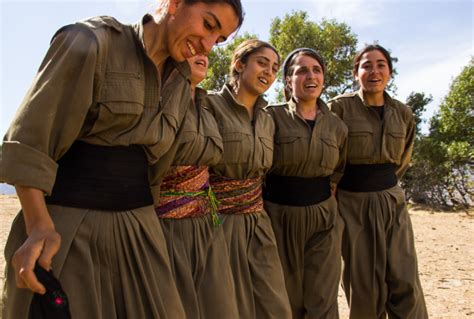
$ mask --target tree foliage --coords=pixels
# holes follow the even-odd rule
[[[438,125],[434,127],[439,133],[444,142],[448,143],[453,140],[461,142],[472,143],[474,140],[474,112],[473,108],[474,102],[474,58],[472,58],[469,63],[451,85],[449,93],[440,106],[440,110],[437,116]]]
[[[270,41],[277,49],[283,59],[293,50],[300,47],[308,47],[313,48],[321,54],[325,61],[326,65],[325,84],[326,88],[323,94],[326,99],[345,92],[352,88],[353,78],[351,73],[353,56],[355,55],[357,42],[357,38],[348,25],[344,23],[339,23],[334,20],[328,20],[324,19],[319,23],[314,22],[309,20],[307,13],[302,11],[295,11],[290,14],[285,15],[283,19],[278,18],[273,19],[270,29]]]
[[[201,87],[207,90],[220,90],[225,83],[227,82],[229,74],[230,65],[232,57],[233,52],[237,46],[245,40],[250,39],[257,38],[257,36],[246,32],[241,36],[236,36],[232,42],[225,46],[218,47],[212,51],[209,55],[209,67],[206,79],[201,82]]]
[[[448,94],[440,105],[440,109],[430,120],[430,130],[428,135],[421,135],[422,114],[426,111],[426,106],[433,101],[432,96],[421,92],[411,92],[405,103],[412,108],[415,119],[417,136],[411,165],[401,182],[406,191],[408,199],[417,202],[422,202],[435,207],[467,208],[473,204],[474,131],[474,58],[469,63],[452,83]],[[328,99],[334,96],[356,88],[352,73],[353,58],[356,52],[357,37],[347,24],[324,19],[318,23],[310,20],[307,13],[302,11],[295,11],[280,18],[274,18],[271,24],[269,42],[275,46],[283,59],[294,49],[300,47],[308,47],[316,49],[326,60],[325,87],[323,98]],[[234,50],[244,40],[258,37],[254,34],[245,33],[226,46],[218,47],[212,51],[209,57],[209,66],[208,76],[201,86],[208,90],[219,90],[228,79],[231,58]],[[397,89],[391,80],[388,90],[393,92]],[[281,79],[277,99],[282,100]],[[397,73],[394,68],[393,76]],[[393,57],[394,63],[398,59]]]
[[[407,196],[416,202],[424,202],[436,207],[466,208],[472,206],[474,191],[473,171],[474,163],[474,119],[473,115],[474,89],[474,60],[473,58],[451,85],[449,93],[441,104],[440,109],[430,120],[430,132],[428,136],[421,136],[416,140],[412,164],[402,182],[407,192]],[[412,101],[418,102],[418,109],[423,108],[423,103],[427,102],[423,94],[416,96],[410,95]]]
[[[415,92],[411,92],[407,98],[406,103],[411,109],[415,118],[416,130],[417,137],[420,137],[421,129],[421,123],[423,122],[422,115],[426,110],[426,106],[431,103],[433,99],[431,95],[426,96],[425,93]]]

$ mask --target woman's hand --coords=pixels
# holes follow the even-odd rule
[[[21,203],[28,237],[23,244],[15,253],[12,259],[12,265],[14,269],[17,287],[30,289],[34,292],[42,294],[46,292],[45,288],[37,279],[33,271],[36,261],[42,267],[48,271],[51,267],[52,259],[59,249],[61,240],[59,235],[56,231],[52,220],[45,204],[43,192],[37,189],[15,185]]]

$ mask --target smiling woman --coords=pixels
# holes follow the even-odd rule
[[[208,95],[203,102],[204,106],[210,109],[219,124],[219,130],[222,137],[224,151],[222,159],[211,168],[210,183],[220,203],[219,210],[224,221],[222,226],[225,234],[232,274],[235,282],[235,293],[238,306],[238,318],[291,318],[288,297],[284,284],[284,279],[274,236],[269,218],[264,209],[261,195],[262,179],[272,164],[274,124],[271,118],[264,108],[267,104],[263,96],[274,81],[280,65],[280,58],[275,48],[266,42],[255,40],[246,40],[235,49],[232,59],[230,73],[230,83],[226,84],[219,93]]]
[[[341,120],[330,111],[327,106],[320,98],[324,85],[325,64],[322,58],[315,50],[308,48],[299,48],[290,53],[284,62],[283,69],[286,103],[268,106],[268,110],[274,119],[276,128],[272,167],[266,177],[263,193],[264,206],[271,220],[276,239],[294,319],[313,318],[337,319],[338,315],[337,295],[340,277],[340,237],[343,224],[338,215],[336,200],[331,191],[331,187],[337,184],[344,170],[347,138],[347,128]]]
[[[207,56],[197,55],[188,60],[192,69],[191,82],[194,100],[189,99],[190,106],[175,143],[168,155],[164,157],[162,161],[172,160],[172,165],[162,180],[160,203],[156,208],[167,244],[171,265],[176,282],[186,313],[186,318],[238,318],[233,279],[231,275],[228,255],[226,251],[224,234],[220,219],[217,214],[215,198],[209,184],[208,166],[216,164],[220,160],[222,153],[222,142],[216,121],[208,109],[201,106],[201,102],[206,94],[205,90],[195,87],[206,77],[208,61]]]
[[[159,175],[169,167],[158,162],[170,149],[189,105],[190,87],[187,79],[190,72],[186,57],[208,53],[214,44],[227,38],[242,22],[243,13],[239,0],[163,0],[165,10],[160,13],[160,18],[147,14],[137,24],[125,25],[110,17],[104,16],[87,19],[61,28],[55,35],[37,75],[4,139],[0,164],[0,181],[15,185],[23,209],[14,221],[6,247],[7,273],[2,318],[25,318],[41,316],[30,304],[34,293],[45,294],[45,288],[32,271],[36,263],[46,269],[53,269],[69,299],[69,307],[73,318],[181,318],[185,316],[172,274],[163,233],[153,207],[159,196]]]
[[[241,25],[243,17],[242,9],[238,0],[218,0],[212,1],[176,0],[170,2],[168,9],[169,18],[164,21],[166,28],[158,27],[162,24],[149,24],[148,28],[152,30],[148,31],[147,48],[150,53],[149,55],[156,60],[157,65],[161,64],[160,57],[162,52],[166,52],[164,48],[169,52],[169,55],[179,62],[198,54],[208,54],[215,44],[225,41],[229,35],[233,32]]]
[[[412,112],[407,106],[389,96],[384,90],[392,74],[392,62],[389,52],[380,45],[368,45],[355,56],[353,74],[360,86],[360,91],[338,96],[330,102],[331,109],[349,126],[347,165],[338,187],[337,198],[341,216],[345,223],[342,241],[342,255],[344,260],[343,285],[350,308],[350,318],[383,318],[388,313],[389,317],[421,319],[428,317],[423,294],[419,278],[413,231],[406,204],[403,190],[398,186],[398,182],[408,167],[410,161],[415,135],[415,126]]]

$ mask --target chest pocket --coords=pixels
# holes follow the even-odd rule
[[[124,144],[128,144],[131,137],[131,132],[139,123],[144,111],[144,82],[143,77],[137,74],[116,72],[107,72],[102,92],[102,96],[97,102],[98,111],[96,119],[89,134],[98,136],[106,141]]]
[[[296,164],[300,162],[302,158],[306,158],[307,150],[309,146],[309,138],[296,130],[294,131],[288,130],[285,135],[281,135],[277,134],[275,138],[275,160],[282,164],[286,165],[291,164]]]
[[[374,155],[374,138],[373,136],[374,132],[372,127],[362,119],[351,123],[348,119],[347,123],[349,131],[348,134],[348,151],[347,156],[349,160],[367,160],[371,159]]]
[[[390,159],[396,162],[400,162],[405,146],[405,140],[406,136],[405,131],[399,130],[389,130],[384,134],[385,141],[384,145],[386,149],[387,154]]]
[[[223,128],[222,138],[224,150],[223,161],[227,164],[238,164],[247,163],[250,150],[253,146],[249,137],[249,135],[242,132],[235,131],[235,129]]]
[[[334,170],[339,160],[339,149],[337,144],[337,140],[332,136],[326,136],[322,135],[321,138],[322,151],[321,160],[321,167],[328,169],[332,171]]]
[[[261,146],[262,154],[262,163],[264,170],[268,170],[272,166],[273,156],[273,152],[274,148],[273,141],[270,137],[260,136],[259,138]]]

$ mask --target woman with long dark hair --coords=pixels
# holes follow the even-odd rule
[[[263,202],[261,194],[262,178],[271,166],[273,154],[273,144],[274,124],[272,118],[264,109],[268,102],[262,97],[274,81],[280,65],[279,55],[273,46],[260,40],[247,40],[240,44],[235,50],[232,58],[229,83],[224,86],[220,92],[208,95],[203,104],[210,109],[216,119],[223,140],[224,152],[221,161],[211,168],[210,182],[219,202],[219,210],[223,224],[234,281],[239,314],[238,318],[290,318],[291,314],[282,271],[275,240],[270,220],[263,208]]]
[[[163,178],[159,202],[156,211],[159,217],[168,248],[171,267],[187,318],[238,318],[234,287],[222,224],[217,211],[218,203],[209,184],[209,165],[216,165],[221,158],[223,150],[222,140],[215,119],[209,111],[202,106],[202,100],[206,95],[206,91],[196,86],[207,76],[208,58],[202,54],[188,59],[191,67],[191,75],[190,79],[193,99],[179,132],[175,144],[163,160],[172,159],[172,165]]]
[[[341,216],[345,223],[342,242],[342,255],[344,260],[343,285],[350,308],[350,318],[384,318],[387,313],[390,318],[427,318],[427,311],[419,278],[413,231],[403,191],[398,184],[410,162],[415,136],[415,126],[413,114],[409,108],[402,103],[390,97],[386,90],[393,71],[392,60],[388,51],[380,45],[368,45],[357,54],[354,61],[353,74],[360,87],[359,91],[338,96],[330,102],[330,107],[348,126],[348,140],[347,163],[343,177],[338,186],[337,197]]]
[[[0,164],[0,181],[14,184],[23,209],[13,223],[5,250],[7,269],[3,318],[28,318],[37,311],[29,312],[33,293],[43,294],[47,291],[33,272],[36,263],[46,270],[53,269],[69,299],[72,318],[184,318],[184,312],[171,272],[165,240],[154,210],[154,198],[158,198],[156,173],[168,168],[156,165],[159,158],[169,150],[189,104],[181,102],[190,92],[188,81],[189,67],[185,59],[195,55],[208,53],[214,44],[224,40],[242,23],[243,15],[240,0],[163,0],[155,15],[146,14],[138,24],[125,25],[110,17],[96,17],[63,27],[56,34],[33,83],[4,139]]]
[[[331,193],[331,183],[334,189],[344,170],[347,133],[347,127],[336,115],[331,112],[320,97],[324,87],[325,64],[322,58],[315,50],[308,48],[299,48],[290,53],[283,64],[283,75],[287,102],[283,104],[271,105],[267,108],[274,119],[276,125],[273,165],[265,180],[263,196],[266,210],[271,219],[285,276],[285,280],[294,318],[338,318],[337,296],[341,270],[340,243],[343,223],[339,216],[335,197]]]

